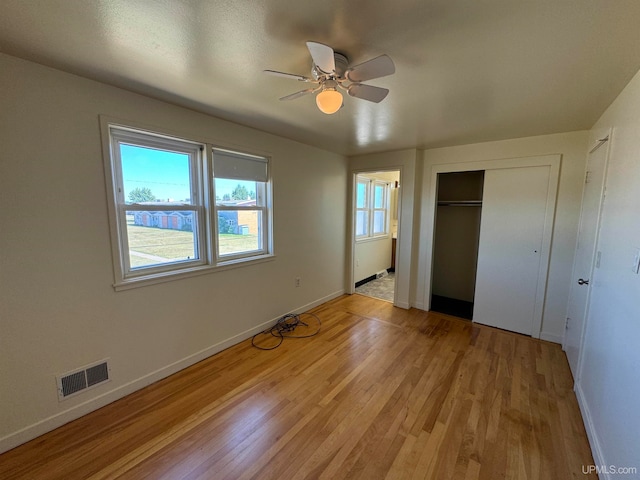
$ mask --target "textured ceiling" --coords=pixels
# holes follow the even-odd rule
[[[408,148],[425,148],[588,129],[640,68],[640,0],[400,0],[356,1],[252,0],[46,0],[1,0],[0,5],[0,51],[182,105],[232,121],[343,154],[352,154]],[[386,52],[396,63],[396,75],[366,82],[391,91],[380,105],[345,96],[345,106],[333,116],[318,112],[312,95],[282,103],[277,98],[301,90],[302,83],[261,73],[265,68],[309,76],[311,64],[305,41],[322,42],[345,54],[354,65]]]

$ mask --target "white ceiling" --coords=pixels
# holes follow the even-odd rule
[[[181,105],[345,155],[408,148],[426,148],[588,129],[640,68],[640,0],[322,0],[0,0],[0,51]],[[309,76],[311,65],[305,42],[309,40],[326,44],[347,56],[353,65],[385,53],[395,61],[397,74],[366,83],[391,89],[387,98],[380,105],[345,96],[345,106],[334,116],[318,112],[312,95],[282,103],[277,98],[302,89],[306,84],[261,73],[265,68]]]

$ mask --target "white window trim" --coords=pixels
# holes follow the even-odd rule
[[[216,260],[218,264],[234,260],[260,255],[267,254],[269,250],[268,242],[265,237],[263,247],[249,252],[241,253],[220,254],[219,249],[219,243],[216,241]],[[268,216],[268,210],[266,206],[247,207],[241,206],[230,206],[216,205],[213,211],[217,219],[217,212],[222,211],[253,211],[260,212],[261,223],[260,228],[262,232],[266,232],[268,227],[267,214]],[[218,239],[218,223],[215,221],[216,237]]]
[[[215,204],[214,179],[212,175],[212,152],[214,148],[224,148],[245,154],[237,146],[223,147],[216,143],[191,139],[179,133],[162,131],[162,129],[139,126],[132,122],[124,122],[101,115],[100,123],[103,145],[103,159],[107,192],[112,255],[114,267],[114,281],[113,286],[116,291],[125,290],[266,262],[274,259],[273,240],[272,184],[270,173],[270,158],[265,155],[259,155],[267,161],[267,179],[264,190],[264,203],[261,207],[264,248],[244,254],[218,256],[217,251],[217,208]],[[200,259],[175,262],[154,267],[148,267],[132,273],[129,264],[125,211],[142,210],[134,205],[125,205],[124,193],[119,186],[123,184],[119,151],[112,139],[112,131],[117,131],[117,137],[127,137],[127,131],[158,138],[157,146],[164,149],[174,141],[183,145],[190,144],[196,146],[200,157],[190,170],[192,186],[191,204],[175,205],[168,207],[144,206],[144,210],[188,210],[196,212],[198,225],[196,237],[199,247]],[[257,155],[247,152],[246,155]],[[259,208],[249,207],[254,210]]]
[[[270,229],[272,224],[272,210],[270,164],[269,158],[264,156],[257,156],[243,152],[241,156],[250,160],[253,156],[258,161],[266,164],[266,178],[264,182],[255,179],[261,185],[256,187],[256,206],[230,205],[219,205],[216,199],[215,178],[235,179],[224,176],[215,177],[216,157],[216,151],[236,157],[240,152],[234,152],[217,146],[211,148],[213,165],[213,173],[211,177],[212,205],[211,210],[213,229],[216,240],[219,238],[218,211],[252,211],[261,212],[261,223],[260,227],[262,244],[259,249],[251,251],[226,254],[220,254],[219,243],[214,240],[215,248],[215,260],[218,265],[228,265],[263,255],[269,255],[273,251],[272,234]],[[236,177],[237,180],[242,181],[242,179]]]
[[[380,237],[389,237],[389,214],[390,204],[389,200],[390,194],[390,183],[380,180],[374,180],[372,183],[371,208],[372,216],[371,214],[370,229],[371,237],[377,238]],[[375,218],[375,213],[379,211],[383,212],[383,220],[384,226],[383,231],[378,233],[374,232]],[[383,197],[382,202],[383,206],[380,208],[375,208],[375,190],[377,186],[383,187]]]
[[[364,212],[366,215],[366,228],[367,232],[364,234],[358,234],[357,229],[355,234],[356,241],[370,238],[369,231],[369,227],[371,222],[370,215],[370,210],[371,184],[371,180],[363,177],[359,177],[356,181],[356,196],[355,200],[356,210],[356,221],[355,225],[357,226],[357,218],[359,212]],[[361,184],[365,185],[365,192],[364,207],[358,207],[357,198],[358,200],[358,186]]]
[[[120,127],[109,126],[111,153],[110,160],[114,178],[113,189],[117,212],[119,247],[119,262],[120,266],[119,275],[123,280],[131,280],[165,272],[172,272],[180,269],[201,266],[209,263],[209,256],[206,247],[207,243],[206,232],[206,219],[203,198],[204,184],[203,161],[201,157],[203,153],[201,144],[155,135],[148,132],[137,131]],[[156,147],[163,150],[178,152],[189,155],[190,161],[189,169],[191,188],[190,194],[191,204],[154,205],[127,204],[124,196],[122,166],[119,147],[120,143],[129,144],[139,144],[145,147]],[[195,249],[200,258],[190,260],[178,261],[137,270],[131,268],[128,242],[126,218],[126,211],[157,211],[161,212],[176,211],[193,211],[196,218],[196,230],[194,234]],[[141,141],[143,135],[145,139]]]
[[[356,180],[356,188],[354,201],[356,206],[355,210],[354,229],[357,224],[357,215],[359,211],[365,211],[367,214],[367,233],[363,235],[354,234],[356,243],[361,243],[378,240],[390,237],[390,183],[386,181],[367,177],[363,175],[357,175]],[[359,183],[367,184],[366,191],[365,208],[357,208],[357,187]],[[374,216],[376,211],[384,211],[384,232],[380,233],[374,233]],[[384,186],[383,195],[383,208],[375,208],[375,186]]]

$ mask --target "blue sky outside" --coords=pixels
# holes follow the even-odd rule
[[[121,158],[125,200],[129,199],[129,193],[136,188],[149,188],[158,201],[183,201],[190,198],[189,159],[188,155],[179,153],[121,144]],[[255,191],[255,182],[248,182],[236,180],[216,179],[216,196],[221,198],[226,194],[230,194],[238,184],[244,184],[248,191]]]

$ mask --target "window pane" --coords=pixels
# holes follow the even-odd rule
[[[376,185],[374,189],[374,208],[384,208],[384,191],[385,187],[381,185]]]
[[[120,143],[120,149],[125,202],[130,203],[161,202],[191,203],[191,195],[189,155],[185,153],[180,153]]]
[[[366,208],[366,196],[367,184],[358,182],[357,185],[356,208]]]
[[[374,218],[373,233],[376,234],[385,233],[385,212],[383,211],[375,211],[374,214]]]
[[[194,232],[196,219],[194,212],[176,211],[126,211],[126,217],[130,264],[131,268],[155,266],[189,260],[197,259],[196,236]]]
[[[228,206],[256,206],[257,192],[260,192],[264,182],[242,180],[224,179],[216,178],[215,182],[216,204]]]
[[[368,234],[368,211],[357,211],[356,218],[356,236],[364,236]]]
[[[218,247],[220,256],[246,253],[261,250],[263,245],[262,238],[262,212],[258,210],[218,210]]]

